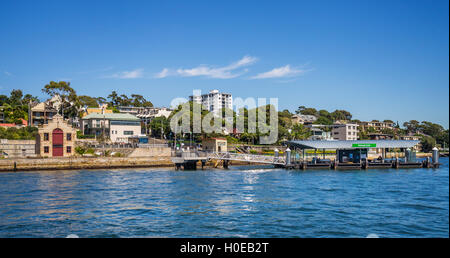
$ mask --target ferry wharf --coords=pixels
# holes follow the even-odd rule
[[[234,161],[241,162],[247,162],[250,164],[270,164],[278,168],[305,170],[306,169],[332,169],[336,170],[345,169],[400,168],[437,168],[440,166],[439,159],[439,151],[434,147],[432,158],[428,157],[424,160],[419,161],[416,157],[416,153],[413,148],[420,142],[412,140],[351,140],[347,141],[331,140],[326,141],[287,141],[283,143],[288,147],[282,156],[276,148],[273,155],[261,155],[244,153],[224,152],[189,151],[187,152],[181,151],[172,156],[172,160],[177,170],[182,168],[186,170],[193,170],[197,169],[197,164],[201,164],[202,170],[207,161],[220,161],[224,168],[228,168],[229,164]],[[386,158],[386,153],[391,150],[396,150],[396,157],[390,158]],[[332,150],[335,154],[334,158],[326,158],[325,154],[327,150]],[[369,150],[379,155],[377,159],[369,158]],[[307,150],[314,150],[314,157],[308,157]],[[398,158],[399,151],[404,153],[404,158]],[[322,154],[322,158],[317,152],[319,149]]]
[[[439,152],[437,148],[433,149],[432,159],[428,158],[418,162],[414,148],[420,142],[412,140],[352,140],[348,141],[330,140],[328,141],[287,141],[285,144],[289,147],[286,151],[286,163],[278,167],[290,169],[318,169],[322,168],[335,169],[360,169],[383,168],[438,168],[440,164],[439,161]],[[390,159],[386,158],[386,151],[394,149],[404,153],[404,158],[398,158],[398,152],[396,157]],[[335,150],[336,154],[334,159],[326,159],[325,154],[326,150]],[[315,156],[309,161],[306,156],[306,150],[314,150]],[[374,159],[369,159],[369,151],[370,149],[379,154],[378,158]],[[322,158],[317,154],[317,150],[321,150],[323,155]]]

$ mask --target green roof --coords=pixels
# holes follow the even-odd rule
[[[140,119],[133,115],[125,113],[109,113],[105,114],[93,113],[82,118],[83,120],[92,119],[104,119],[120,121],[140,121]]]

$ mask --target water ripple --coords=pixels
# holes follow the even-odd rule
[[[397,170],[341,171],[320,170],[314,171],[295,171],[251,166],[233,167],[229,170],[216,169],[200,171],[174,171],[170,169],[154,169],[78,171],[56,171],[0,173],[0,237],[203,237],[449,237],[449,183],[448,158],[440,160],[444,165],[439,169],[428,170],[420,169]]]

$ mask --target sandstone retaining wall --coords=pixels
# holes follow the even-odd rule
[[[112,168],[143,167],[171,167],[174,165],[169,157],[136,157],[132,158],[128,157],[124,158],[118,157],[97,157],[93,158],[83,157],[65,157],[63,158],[50,158],[28,159],[6,159],[0,160],[0,171],[13,171],[36,170],[74,169],[89,169]]]

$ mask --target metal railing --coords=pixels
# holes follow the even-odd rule
[[[240,153],[218,152],[209,152],[205,155],[210,159],[228,160],[235,161],[240,161],[256,163],[273,164],[279,164],[281,165],[286,163],[285,157],[283,156],[277,156],[279,157],[265,155],[245,154]]]
[[[160,148],[165,147],[169,147],[168,144],[150,144],[146,143],[148,144],[137,144],[137,147],[142,148],[153,148],[158,147]]]
[[[158,148],[164,147],[168,147],[168,144],[147,144],[127,143],[106,143],[102,144],[96,143],[90,143],[88,142],[83,144],[87,147],[99,149],[106,149],[125,148],[147,148],[160,147]]]

